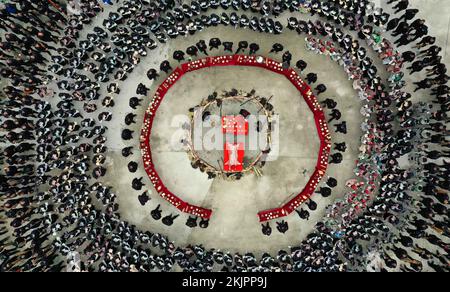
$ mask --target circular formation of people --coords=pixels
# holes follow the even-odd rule
[[[255,272],[438,271],[449,271],[450,242],[448,200],[450,169],[448,130],[449,91],[447,70],[442,58],[443,49],[436,45],[436,38],[429,34],[427,24],[408,0],[388,0],[382,9],[369,0],[138,0],[69,0],[10,0],[0,3],[0,55],[1,93],[0,142],[2,167],[0,201],[0,271],[46,271],[129,272],[172,271],[205,272],[220,271]],[[110,122],[120,119],[127,126],[119,131],[125,146],[120,152],[127,164],[112,167],[124,167],[131,174],[128,188],[142,207],[159,197],[157,191],[148,191],[152,183],[146,178],[135,175],[142,164],[130,158],[134,153],[138,155],[140,134],[131,129],[138,115],[147,110],[144,99],[153,94],[150,84],[161,84],[180,64],[206,58],[215,52],[225,55],[259,55],[279,61],[283,68],[293,68],[308,83],[324,111],[332,138],[328,169],[342,163],[349,144],[348,127],[361,128],[360,146],[351,180],[344,182],[326,174],[313,194],[289,216],[265,220],[255,226],[262,235],[269,238],[277,231],[282,237],[291,232],[288,217],[308,223],[318,209],[317,198],[334,198],[309,233],[275,253],[258,249],[240,252],[194,243],[182,246],[172,240],[171,227],[183,213],[170,204],[158,204],[150,211],[150,218],[165,228],[163,233],[144,229],[122,218],[118,201],[122,194],[103,179],[111,169],[107,139]],[[327,95],[327,80],[320,80],[306,60],[294,60],[291,52],[297,49],[275,41],[270,51],[263,51],[259,40],[288,33],[306,44],[304,50],[335,62],[352,83],[361,104],[362,124],[354,125],[344,120],[337,100]],[[252,31],[255,41],[231,41],[216,37],[191,43],[189,47],[170,51],[172,58],[162,61],[158,68],[142,68],[141,60],[153,58],[152,52],[178,38],[187,38],[210,28],[221,26],[228,29]],[[135,82],[135,92],[121,92],[121,87],[134,69],[144,70],[146,82]],[[214,223],[191,213],[183,227],[207,229]],[[126,113],[113,110],[124,100],[117,100],[119,95],[128,94]],[[346,194],[335,195],[337,184],[346,184]],[[276,112],[267,95],[262,106]],[[210,102],[217,98],[217,94],[205,98]],[[212,181],[217,175],[204,173]],[[414,88],[406,80],[413,79]]]

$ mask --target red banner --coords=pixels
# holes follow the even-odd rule
[[[243,170],[243,161],[245,153],[244,143],[228,143],[228,142],[224,144],[224,158],[223,163],[225,172],[242,172]]]

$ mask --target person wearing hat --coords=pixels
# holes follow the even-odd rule
[[[259,49],[259,45],[255,43],[251,43],[249,46],[249,55],[255,54]]]
[[[226,41],[228,42],[223,42],[222,44],[224,48],[224,52],[225,51],[233,52],[233,42],[230,42]]]
[[[164,60],[160,65],[160,70],[163,71],[168,74],[171,70],[172,72],[172,67],[170,66],[170,62],[166,60]]]
[[[183,51],[177,50],[173,53],[173,57],[176,61],[180,62],[186,59],[184,57],[185,53]]]
[[[289,65],[290,65],[290,63],[292,59],[292,54],[288,51],[287,51],[283,53],[282,59],[283,63],[285,63]]]
[[[198,48],[195,46],[191,46],[187,48],[186,53],[190,56],[192,57],[197,56],[198,52]]]
[[[317,74],[310,72],[312,73],[308,73],[306,77],[307,82],[310,84],[312,84],[316,82],[318,78]]]
[[[284,46],[283,45],[279,43],[275,43],[274,45],[273,43],[272,50],[271,48],[270,53],[274,53],[276,54],[284,50]]]
[[[318,95],[326,91],[327,89],[327,88],[324,84],[320,84],[314,89],[316,90]]]
[[[142,181],[143,177],[139,177],[141,178],[134,178],[132,181],[132,187],[133,189],[138,191],[142,189],[142,187],[146,184],[142,183]]]
[[[238,48],[236,52],[234,53],[237,54],[241,51],[243,51],[248,48],[248,42],[246,41],[240,41],[238,44]]]
[[[136,172],[138,168],[138,164],[134,161],[131,161],[129,162],[127,167],[128,167],[129,172],[134,173]]]
[[[304,71],[307,67],[307,63],[303,60],[299,60],[296,62],[296,66],[300,71]]]
[[[136,123],[134,119],[136,116],[136,114],[132,113],[128,113],[125,117],[125,124],[129,126],[130,125]]]
[[[158,76],[159,78],[159,75],[155,69],[152,68],[147,71],[147,75],[148,79],[153,80],[155,80]]]
[[[220,45],[222,44],[219,38],[212,38],[209,42],[210,50],[215,49],[219,49]]]
[[[122,132],[121,136],[123,140],[130,140],[134,137],[131,135],[135,132],[133,131],[128,129],[124,129]]]
[[[138,196],[138,200],[142,206],[145,206],[148,201],[150,201],[150,199],[147,193],[147,191],[143,192],[142,194]]]
[[[342,143],[334,143],[334,149],[339,151],[341,152],[345,152],[347,148],[346,143],[344,142],[340,142]]]

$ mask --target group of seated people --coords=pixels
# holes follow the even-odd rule
[[[0,74],[6,82],[1,94],[1,133],[3,173],[0,178],[0,271],[62,271],[70,268],[75,271],[172,271],[176,265],[185,271],[358,271],[364,270],[448,271],[449,249],[448,238],[449,144],[446,126],[449,104],[446,67],[442,62],[441,51],[422,19],[414,19],[417,11],[409,7],[409,0],[390,0],[394,7],[377,8],[368,0],[288,0],[266,1],[236,0],[203,0],[181,5],[172,0],[111,1],[109,7],[96,0],[56,1],[11,0],[0,8]],[[309,36],[309,47],[326,54],[343,66],[364,104],[360,112],[364,117],[361,153],[355,169],[356,180],[348,183],[349,193],[328,207],[327,214],[303,242],[273,256],[267,253],[257,258],[253,253],[239,254],[206,249],[200,245],[177,246],[164,235],[143,230],[121,219],[116,190],[102,181],[107,171],[107,124],[113,119],[113,109],[122,83],[148,53],[172,38],[194,34],[210,26],[230,25],[238,29],[249,28],[267,35],[284,33],[279,17],[286,11],[317,15],[327,23],[288,19],[288,28]],[[243,41],[233,49],[234,44],[215,39],[208,43],[211,51],[221,46],[230,53],[256,53],[260,46]],[[140,165],[130,158],[140,153],[136,143],[122,148],[122,155],[129,159],[128,170],[134,174]],[[128,104],[133,111],[138,109],[150,89],[140,83]],[[179,215],[170,211],[164,216],[158,203],[150,215],[169,227]],[[340,114],[333,99],[323,99],[330,121],[340,121]],[[404,79],[407,74],[415,79],[421,102],[413,101],[414,93],[406,91]],[[334,146],[331,162],[339,164],[346,147],[340,140]],[[316,191],[328,198],[337,182],[331,177]],[[185,51],[191,58],[208,53],[206,42]],[[185,225],[207,227],[207,221],[190,216]],[[131,189],[140,193],[145,184],[140,177],[131,180]],[[120,133],[125,142],[135,140],[132,129],[127,128]],[[386,68],[377,67],[370,57],[369,51],[374,50]],[[277,222],[277,230],[283,234],[288,230],[287,219]],[[135,123],[135,113],[131,111],[124,117],[127,127]],[[346,134],[347,124],[343,121],[335,125],[335,132]],[[301,205],[297,213],[303,220],[308,220],[309,212]],[[102,25],[89,28],[95,17],[106,16]],[[161,65],[161,71],[169,73],[174,65],[168,61]],[[150,199],[146,193],[138,195],[139,202],[144,206]],[[318,207],[311,199],[305,203],[311,212]],[[392,49],[410,44],[415,47],[402,52]],[[283,63],[290,65],[290,52],[282,54]],[[381,262],[374,265],[369,254],[378,254]],[[300,72],[306,68],[304,60],[295,63]],[[283,52],[282,44],[276,44],[271,53]],[[326,90],[326,85],[314,88],[318,95]],[[263,226],[263,234],[270,234],[270,223]],[[388,81],[382,78],[381,69],[390,73]],[[152,71],[147,76],[153,80],[161,73]],[[74,252],[81,254],[80,263],[71,256]],[[406,156],[410,159],[406,166],[398,161]],[[405,71],[405,63],[411,63],[410,72]],[[399,38],[392,43],[387,40],[395,36]],[[223,10],[220,15],[208,12]],[[178,62],[184,54],[177,53]]]

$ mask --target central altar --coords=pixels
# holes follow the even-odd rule
[[[220,177],[229,180],[240,179],[244,174],[254,173],[258,176],[262,175],[262,169],[265,161],[264,157],[270,152],[271,133],[273,118],[273,107],[270,103],[270,98],[257,96],[254,91],[248,93],[234,89],[229,91],[225,91],[220,94],[214,93],[202,100],[200,104],[190,109],[191,125],[190,135],[187,142],[188,146],[188,153],[193,168],[197,168],[201,171],[207,173],[210,178]]]

